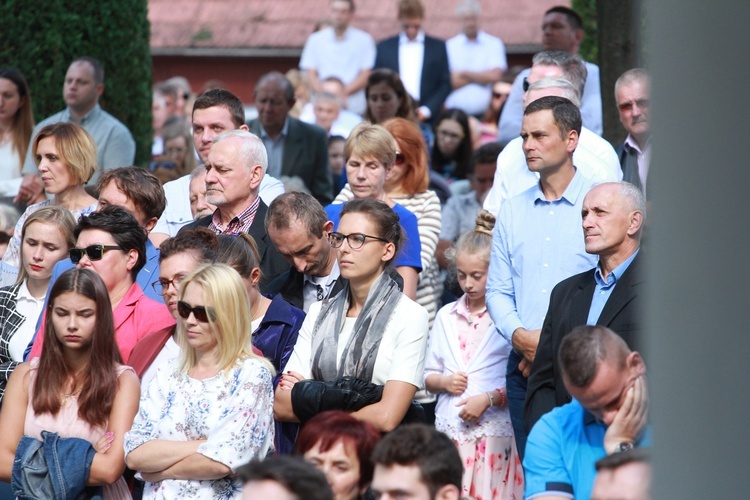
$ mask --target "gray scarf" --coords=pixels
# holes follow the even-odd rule
[[[312,332],[312,372],[314,380],[325,381],[332,381],[348,376],[367,381],[372,379],[376,357],[384,331],[402,294],[396,283],[384,272],[375,281],[370,288],[362,310],[356,319],[351,336],[343,352],[338,371],[336,367],[336,356],[339,337],[349,306],[349,283],[334,297],[324,302]]]

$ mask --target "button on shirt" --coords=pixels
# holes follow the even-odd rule
[[[266,173],[271,176],[276,178],[280,178],[282,174],[283,152],[285,140],[288,134],[289,124],[288,116],[283,127],[276,139],[271,139],[265,130],[262,124],[259,123],[260,138],[265,146],[268,156],[268,167]]]
[[[340,274],[340,270],[337,262],[335,259],[333,266],[329,275],[325,277],[304,276],[303,301],[303,309],[306,314],[311,304],[322,301],[330,296],[333,287]]]
[[[587,321],[587,325],[596,325],[609,297],[616,286],[617,282],[637,255],[639,251],[638,249],[634,254],[615,268],[604,280],[599,266],[597,266],[594,275],[596,286],[594,291]]]
[[[511,343],[513,333],[517,328],[536,329],[541,328],[548,308],[550,293],[557,283],[573,275],[593,268],[596,263],[596,256],[586,253],[581,223],[581,210],[583,199],[594,183],[577,171],[561,198],[547,201],[539,184],[503,203],[493,234],[491,255],[487,287],[487,305],[497,329]]]

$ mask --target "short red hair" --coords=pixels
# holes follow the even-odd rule
[[[406,171],[402,183],[403,190],[412,195],[426,191],[429,184],[428,155],[426,142],[420,128],[414,123],[402,118],[391,118],[382,124],[397,141],[400,153],[403,155],[406,166]]]
[[[338,410],[334,410],[321,413],[310,419],[301,430],[296,441],[295,450],[296,454],[303,455],[319,444],[320,451],[324,452],[329,450],[341,440],[347,452],[353,448],[358,458],[360,471],[359,484],[360,488],[364,488],[372,481],[374,466],[370,460],[370,456],[375,446],[380,439],[380,434],[370,423],[356,419],[347,412]]]

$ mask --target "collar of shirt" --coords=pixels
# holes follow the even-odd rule
[[[642,155],[646,153],[650,149],[651,145],[651,137],[649,137],[645,146],[642,150],[636,141],[629,133],[624,142],[628,146],[634,150],[639,154],[637,155]]]
[[[623,262],[608,275],[606,281],[603,277],[599,266],[597,264],[594,277],[598,286],[605,290],[615,286],[622,275],[627,269],[640,250],[638,249],[626,260]]]
[[[535,205],[542,203],[551,203],[558,202],[563,200],[574,207],[579,196],[584,196],[583,188],[585,187],[584,177],[577,168],[576,172],[560,199],[556,200],[547,200],[541,188],[541,182],[537,183],[534,201]]]
[[[407,36],[404,32],[399,32],[399,44],[401,45],[405,44],[414,43],[424,44],[425,38],[425,34],[424,30],[420,30],[414,40],[409,40]]]
[[[482,38],[484,34],[481,30],[477,32],[477,35],[475,39],[471,39],[464,33],[463,32],[459,34],[461,40],[463,44],[476,44],[480,42],[481,42],[481,38]]]
[[[218,234],[237,234],[248,231],[253,222],[260,203],[260,197],[256,197],[256,199],[243,211],[232,219],[224,229],[221,223],[220,208],[214,212],[209,228]]]
[[[304,284],[307,285],[308,283],[314,287],[321,286],[327,291],[326,296],[330,291],[330,289],[333,285],[340,275],[340,270],[337,262],[334,258],[334,262],[331,271],[329,275],[325,277],[316,277],[312,276],[304,275]]]
[[[70,112],[70,108],[65,108],[63,115],[63,121],[75,123],[82,126],[89,122],[94,120],[101,112],[101,108],[99,104],[97,104],[79,121],[74,121]]]
[[[38,299],[32,296],[28,288],[27,284],[27,280],[24,280],[19,289],[17,293],[17,302],[22,300],[26,301],[35,302],[44,301],[46,297],[46,290],[43,296]]]
[[[290,122],[289,118],[287,115],[284,125],[280,134],[276,139],[276,141],[287,136]],[[262,140],[272,140],[265,130],[262,124],[258,121],[259,129],[259,135]]]
[[[481,311],[473,314],[470,310],[468,302],[468,296],[464,294],[455,302],[452,311],[469,322],[471,323],[475,317],[482,317],[487,311],[486,305]]]

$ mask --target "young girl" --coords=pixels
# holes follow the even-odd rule
[[[485,304],[486,283],[490,257],[492,221],[479,214],[476,230],[463,235],[456,244],[454,258],[459,284],[464,293],[456,302],[444,306],[438,313],[431,333],[425,368],[425,384],[428,391],[439,394],[436,410],[436,429],[446,433],[456,443],[465,466],[462,494],[479,500],[523,498],[523,476],[520,459],[517,454],[506,401],[505,372],[510,346],[496,333]]]
[[[122,365],[114,336],[112,309],[104,283],[93,271],[85,269],[71,269],[62,274],[53,285],[49,298],[48,317],[44,330],[45,342],[41,357],[19,365],[11,375],[0,414],[0,480],[9,482],[12,469],[29,462],[29,450],[34,447],[27,438],[45,442],[45,457],[49,471],[45,479],[31,471],[31,477],[21,474],[22,483],[17,483],[14,473],[14,495],[26,497],[52,497],[43,484],[48,481],[55,485],[53,497],[63,497],[59,487],[65,487],[69,498],[74,498],[86,486],[103,486],[103,499],[122,499],[131,498],[122,475],[124,468],[123,436],[131,426],[138,407],[139,385],[137,377],[131,368]],[[58,444],[57,454],[47,454],[49,437],[48,433],[55,433],[62,438],[77,438],[75,446]],[[64,472],[65,482],[59,481]]]

